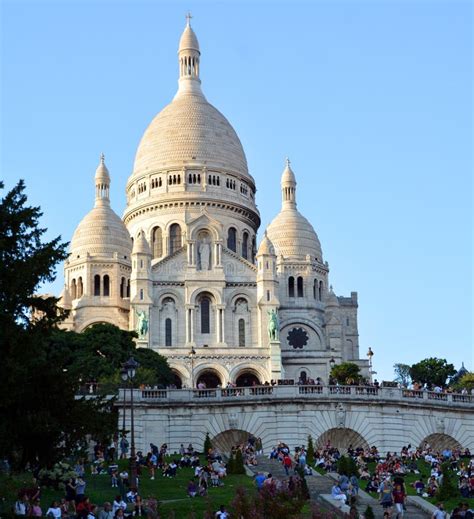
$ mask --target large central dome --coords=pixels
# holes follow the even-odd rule
[[[145,131],[136,153],[133,176],[148,174],[168,168],[181,167],[187,164],[198,164],[226,170],[235,174],[249,177],[246,158],[240,141],[235,131],[226,118],[199,93],[183,92],[176,96],[174,100],[157,115]]]
[[[136,154],[132,179],[136,179],[168,169],[173,170],[194,166],[220,170],[248,181],[254,186],[254,181],[249,174],[245,154],[237,134],[226,118],[213,106],[207,101],[201,89],[201,82],[199,77],[200,59],[200,51],[196,35],[188,22],[181,38],[178,52],[180,71],[178,92],[172,102],[163,109],[153,120],[143,135]]]

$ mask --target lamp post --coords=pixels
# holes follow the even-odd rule
[[[189,354],[191,361],[191,389],[194,389],[194,357],[196,354],[194,347],[192,347],[189,353]]]
[[[333,355],[329,361],[330,371],[328,378],[328,385],[330,385],[331,381],[331,372],[334,367],[336,363],[336,362]]]
[[[369,368],[370,382],[372,382],[372,377],[373,373],[372,366],[372,357],[374,356],[374,352],[372,350],[370,346],[368,349],[367,355],[369,363]]]
[[[123,411],[122,430],[122,434],[125,438],[125,433],[126,429],[125,428],[126,408],[126,385],[124,385],[123,392]],[[125,384],[128,380],[128,374],[126,370],[122,369],[120,373],[121,377]]]
[[[123,376],[126,375],[130,385],[130,402],[131,424],[131,441],[130,464],[130,475],[131,473],[130,484],[130,488],[137,488],[137,469],[136,464],[135,441],[133,395],[133,378],[135,377],[136,371],[139,365],[132,356],[123,366]]]

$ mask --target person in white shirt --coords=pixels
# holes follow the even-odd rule
[[[54,501],[48,509],[46,513],[46,517],[52,517],[55,519],[61,519],[62,513],[62,511],[57,501]]]
[[[127,507],[127,504],[125,503],[120,495],[117,495],[114,500],[112,506],[112,510],[114,517],[117,511],[117,510],[121,509],[125,511]]]
[[[223,505],[221,505],[220,510],[216,512],[215,517],[217,519],[227,519],[230,517],[228,512],[225,510],[225,506]]]

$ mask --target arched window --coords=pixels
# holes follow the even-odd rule
[[[256,249],[256,240],[254,235],[252,238],[252,263],[256,262],[255,261]]]
[[[71,295],[72,299],[76,299],[77,297],[77,288],[76,281],[74,278],[71,283]]]
[[[129,298],[130,298],[130,279],[127,280],[126,297]]]
[[[304,293],[303,292],[303,279],[300,275],[297,279],[297,296],[299,297],[303,297]]]
[[[126,286],[126,282],[124,277],[121,278],[120,289],[120,297],[123,299],[125,296]]]
[[[166,318],[165,323],[165,346],[172,346],[172,322],[171,318]]]
[[[248,240],[249,236],[247,232],[245,232],[243,233],[242,244],[242,256],[243,258],[248,259]]]
[[[94,296],[100,296],[100,285],[101,281],[100,279],[100,275],[95,275],[94,278]]]
[[[201,324],[201,334],[210,334],[210,299],[207,297],[203,297],[200,302]]]
[[[162,257],[163,253],[162,240],[162,231],[160,227],[154,227],[152,231],[152,250],[153,258],[158,258]]]
[[[292,276],[290,276],[288,280],[288,293],[289,297],[295,297],[295,284],[294,277]]]
[[[169,243],[170,241],[169,253],[170,255],[177,251],[181,246],[181,229],[179,225],[175,223],[171,225],[170,230],[170,234]]]
[[[317,299],[318,291],[318,283],[317,279],[314,279],[313,284],[313,298],[316,299]]]
[[[239,347],[245,347],[245,321],[242,317],[238,322]]]
[[[323,282],[321,281],[319,282],[318,297],[319,301],[322,301],[323,286]]]
[[[83,284],[82,277],[80,277],[78,278],[77,287],[77,298],[81,298],[83,295]]]
[[[227,247],[234,252],[236,252],[236,230],[234,227],[230,227],[228,231],[227,243]]]
[[[108,297],[110,294],[110,279],[108,275],[104,275],[103,280],[103,296],[104,296]]]

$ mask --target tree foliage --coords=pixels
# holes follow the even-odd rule
[[[394,381],[400,384],[404,387],[408,387],[411,382],[411,378],[410,373],[411,368],[409,364],[397,363],[393,365],[394,369],[395,376]]]
[[[455,389],[461,390],[464,389],[468,390],[469,392],[473,390],[474,388],[474,372],[469,372],[465,374],[456,382],[455,387]]]
[[[449,377],[453,376],[457,372],[452,364],[448,364],[446,359],[431,358],[427,358],[411,366],[410,370],[410,374],[412,381],[424,384],[426,383],[429,387],[436,386],[444,387]]]
[[[97,437],[107,431],[114,420],[109,403],[99,400],[76,400],[77,379],[64,368],[64,349],[55,346],[51,336],[65,313],[58,309],[56,298],[35,295],[43,283],[54,281],[56,265],[67,257],[66,245],[58,237],[48,242],[43,241],[45,230],[38,225],[42,214],[39,208],[28,206],[24,183],[20,182],[0,200],[0,342],[2,354],[2,374],[0,381],[0,456],[7,458],[17,467],[23,467],[28,463],[48,468],[79,445],[89,433]]]
[[[64,364],[70,373],[78,380],[85,382],[96,381],[106,389],[114,390],[123,383],[120,378],[120,371],[124,363],[132,356],[140,364],[134,380],[135,387],[142,384],[149,385],[165,385],[173,382],[173,375],[165,358],[152,350],[143,348],[137,349],[133,340],[136,336],[135,332],[124,331],[111,324],[101,323],[91,327],[79,334],[74,332],[58,330],[53,335],[54,347],[63,350]]]
[[[436,498],[441,501],[445,501],[451,498],[460,496],[459,490],[457,486],[456,477],[454,472],[451,468],[449,462],[444,462],[441,466],[442,480],[440,485],[436,493]]]
[[[209,434],[209,432],[207,432],[205,438],[203,449],[204,450],[204,454],[207,456],[212,449],[212,443]]]
[[[330,376],[340,384],[347,384],[349,385],[358,384],[361,378],[360,373],[360,369],[355,363],[347,362],[342,363],[334,366],[331,370]]]
[[[311,435],[308,436],[308,441],[306,457],[308,465],[312,466],[315,460],[314,459],[315,454],[313,440]]]

